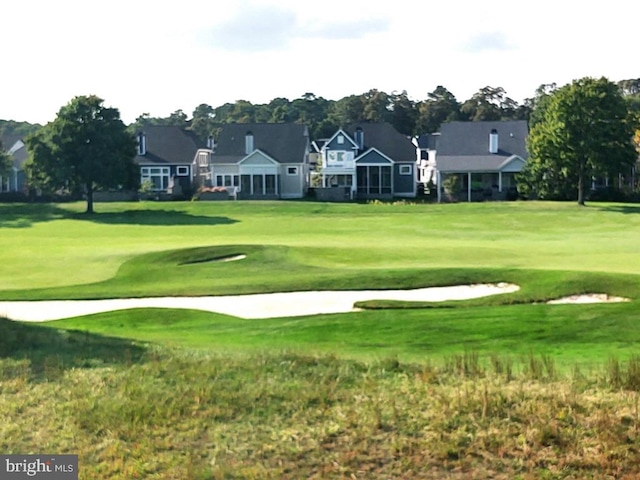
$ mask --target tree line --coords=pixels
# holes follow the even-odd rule
[[[133,162],[136,152],[135,131],[147,125],[174,125],[189,129],[204,139],[226,123],[281,122],[297,122],[309,125],[313,139],[331,135],[338,127],[361,121],[389,122],[406,135],[435,132],[443,122],[455,120],[470,121],[523,119],[530,123],[528,146],[530,158],[520,178],[522,192],[538,198],[567,199],[577,193],[578,203],[583,205],[588,181],[597,176],[627,175],[635,168],[640,147],[640,79],[620,81],[616,84],[606,79],[583,78],[559,88],[555,84],[541,85],[534,96],[520,105],[508,97],[502,88],[485,87],[462,104],[446,88],[439,86],[423,102],[412,102],[405,92],[388,94],[377,90],[332,101],[308,93],[292,101],[280,97],[262,106],[240,101],[214,108],[204,103],[195,108],[191,119],[180,109],[164,119],[142,114],[132,126],[123,124],[118,109],[105,106],[98,96],[77,97],[61,108],[55,120],[29,134],[26,139],[31,158],[27,168],[30,186],[55,191],[62,189],[87,197],[87,212],[93,212],[93,193],[96,188],[136,188],[139,176]],[[8,158],[0,156],[0,169],[5,169]],[[15,123],[4,122],[1,126],[29,127]]]
[[[333,134],[337,128],[359,122],[388,122],[401,133],[410,136],[436,132],[444,122],[457,120],[462,121],[501,120],[519,119],[528,120],[533,108],[533,99],[527,99],[521,104],[510,98],[502,87],[485,86],[466,101],[460,102],[446,87],[438,86],[425,100],[413,101],[405,91],[389,93],[373,89],[359,95],[350,95],[338,100],[328,100],[309,92],[293,100],[281,97],[275,98],[266,104],[253,104],[245,99],[215,107],[202,103],[195,108],[190,118],[183,110],[177,110],[166,117],[152,117],[148,114],[139,115],[131,128],[139,129],[147,125],[168,125],[179,126],[192,130],[201,138],[205,138],[226,123],[276,123],[289,122],[305,124],[309,127],[311,138],[325,138]]]

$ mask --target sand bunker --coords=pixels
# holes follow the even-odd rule
[[[451,300],[463,300],[514,292],[520,289],[517,285],[501,283],[399,290],[333,291],[314,291],[230,296],[188,297],[168,297],[133,299],[83,300],[71,301],[28,301],[0,302],[0,317],[24,321],[47,321],[118,310],[137,308],[175,308],[200,310],[224,314],[247,319],[286,317],[349,312],[355,311],[354,304],[361,301],[372,300],[385,300],[439,302]]]
[[[583,294],[581,295],[575,295],[552,300],[548,301],[547,304],[578,304],[601,303],[608,303],[629,302],[631,299],[614,296],[610,296],[606,294]]]

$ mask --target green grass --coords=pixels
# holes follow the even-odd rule
[[[83,205],[0,205],[0,300],[225,294],[324,289],[383,289],[507,281],[522,286],[518,292],[462,302],[424,303],[365,301],[366,311],[344,314],[250,320],[190,310],[144,309],[114,312],[40,324],[23,324],[0,319],[0,448],[6,453],[79,453],[81,479],[181,478],[200,479],[397,478],[634,478],[640,468],[640,358],[637,346],[640,339],[640,252],[640,206],[595,203],[583,209],[560,203],[516,203],[437,205],[357,205],[296,202],[97,204],[97,216],[82,215]],[[606,305],[545,305],[546,300],[577,293],[606,293],[630,298],[632,302]],[[248,258],[226,263],[215,260],[240,253]]]

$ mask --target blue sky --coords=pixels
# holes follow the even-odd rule
[[[556,82],[559,86],[584,76],[605,76],[613,81],[640,77],[637,49],[637,33],[640,3],[623,0],[578,3],[559,0],[477,1],[364,0],[309,2],[297,0],[176,1],[120,0],[93,2],[78,0],[22,0],[3,5],[0,38],[3,54],[0,89],[0,118],[42,123],[53,120],[59,108],[76,95],[97,94],[110,106],[118,107],[127,124],[143,113],[163,117],[180,108],[189,115],[200,102],[216,106],[241,99],[261,104],[276,97],[297,98],[308,92],[334,100],[374,88],[388,92],[406,90],[413,100],[422,100],[439,85],[445,86],[462,102],[484,86],[502,87],[517,102],[532,96],[539,84]]]

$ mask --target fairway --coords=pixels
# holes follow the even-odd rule
[[[624,358],[634,353],[634,346],[628,339],[635,334],[635,307],[640,290],[640,256],[636,239],[640,237],[640,206],[596,203],[582,209],[570,204],[539,202],[457,204],[329,204],[306,202],[210,202],[165,203],[144,202],[120,204],[98,204],[97,215],[85,216],[82,204],[0,205],[0,300],[112,299],[139,297],[230,295],[333,290],[385,290],[507,282],[521,286],[520,290],[505,295],[440,303],[365,300],[357,306],[374,309],[368,312],[334,316],[305,339],[306,348],[369,356],[388,351],[415,359],[420,356],[409,337],[386,335],[388,328],[402,328],[402,319],[422,325],[428,336],[430,322],[453,316],[460,327],[425,350],[427,357],[466,348],[501,354],[513,350],[513,340],[478,332],[484,315],[488,322],[499,319],[503,329],[516,331],[524,343],[521,350],[559,353],[570,364],[575,349],[576,359],[597,361],[614,354]],[[129,312],[116,312],[50,324],[149,340],[145,329],[127,328]],[[220,316],[200,312],[192,317],[199,319],[201,335],[174,324],[164,340],[173,345],[206,345],[217,342],[207,334]],[[570,295],[589,293],[613,295],[634,300],[627,305],[551,306],[539,304]],[[614,311],[618,322],[603,322],[593,347],[569,347],[583,327],[581,315],[604,317]],[[370,341],[336,335],[337,325],[357,323],[362,315],[375,319]],[[274,342],[270,335],[257,336],[256,348],[296,348],[296,335],[284,333],[285,342]],[[118,318],[121,326],[111,332],[101,327],[111,317]],[[243,326],[249,338],[262,329],[260,323]],[[554,318],[558,328],[538,325],[546,318]],[[154,329],[153,340],[163,343],[162,333]],[[284,331],[289,322],[273,319]],[[332,341],[314,342],[314,336]],[[239,261],[218,261],[229,258],[243,259]],[[225,347],[234,346],[227,337]],[[238,339],[239,350],[246,341]]]

